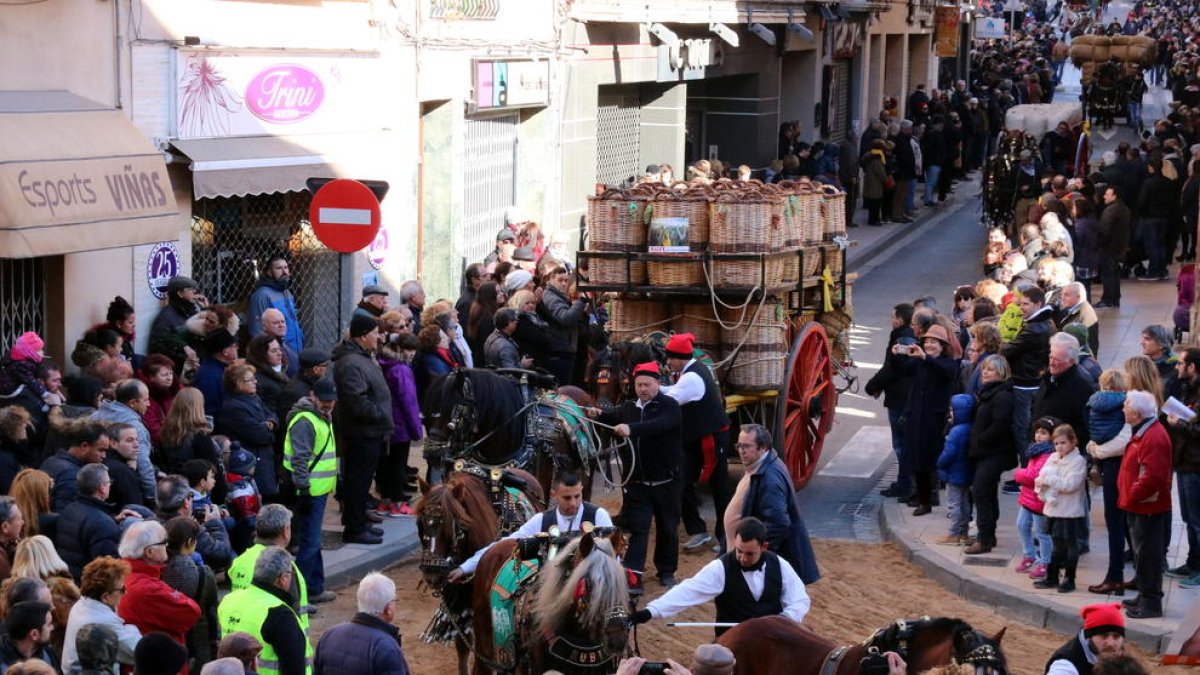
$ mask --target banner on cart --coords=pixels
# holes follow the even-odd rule
[[[648,237],[648,253],[690,253],[689,236],[689,220],[685,217],[666,217],[664,218],[652,218],[649,228]]]

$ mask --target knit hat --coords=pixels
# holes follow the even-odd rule
[[[229,461],[229,472],[243,476],[250,475],[256,466],[257,460],[256,456],[252,453],[238,445],[233,445],[231,449]]]
[[[111,670],[118,657],[118,637],[114,629],[110,625],[95,623],[83,625],[76,633],[76,648],[78,660],[83,669],[96,671]]]
[[[1125,621],[1121,611],[1121,605],[1117,603],[1104,603],[1082,607],[1081,614],[1084,620],[1084,635],[1089,638],[1099,634],[1115,632],[1123,636],[1125,635]]]
[[[35,332],[26,332],[17,339],[10,351],[11,358],[16,361],[28,361],[36,363],[40,363],[44,357],[43,349],[44,347],[44,342]]]
[[[139,675],[177,675],[187,662],[188,654],[186,648],[164,633],[158,632],[151,632],[144,635],[138,643],[135,649],[135,672]]]
[[[1063,328],[1064,332],[1076,338],[1080,346],[1080,354],[1085,355],[1092,355],[1088,342],[1088,331],[1087,327],[1080,323],[1072,323]]]
[[[718,644],[705,644],[697,647],[693,656],[694,671],[704,673],[708,675],[732,675],[736,662],[734,655],[728,648]]]
[[[640,375],[650,376],[656,379],[661,376],[661,371],[658,364],[655,362],[646,362],[635,366],[632,374],[635,379]]]
[[[329,363],[331,357],[328,351],[316,348],[303,348],[299,355],[299,363],[301,368],[306,369]]]
[[[205,338],[205,348],[211,353],[215,354],[237,343],[236,337],[224,328],[219,328],[207,334]]]
[[[531,273],[525,270],[517,269],[512,271],[505,277],[504,286],[506,291],[510,294],[512,294],[523,289],[533,278]]]
[[[666,345],[666,353],[669,358],[684,359],[692,359],[694,351],[694,335],[690,333],[680,333],[671,336]]]
[[[378,327],[377,321],[373,318],[360,314],[354,314],[350,322],[349,329],[349,337],[356,338],[361,337],[366,335]]]

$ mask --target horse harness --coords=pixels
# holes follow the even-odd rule
[[[507,470],[511,468],[517,468],[513,461],[497,466],[479,464],[461,459],[454,462],[454,471],[472,475],[480,479],[487,488],[493,507],[499,518],[499,536],[503,537],[519,529],[535,512],[532,505],[527,498],[522,497],[527,484],[524,480]],[[460,533],[456,529],[456,537],[466,537],[465,529]]]
[[[907,662],[910,660],[910,645],[916,634],[922,627],[932,621],[927,615],[916,619],[899,619],[887,627],[877,630],[862,643],[867,652],[860,663],[859,672],[863,675],[887,675],[889,669],[885,652],[894,652]],[[965,654],[954,653],[955,660],[961,664],[970,664],[978,670],[1001,672],[1005,672],[1002,662],[994,646],[985,642],[981,642],[971,647]],[[833,675],[850,647],[837,647],[827,656],[822,666],[821,675]]]

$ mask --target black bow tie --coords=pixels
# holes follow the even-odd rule
[[[758,562],[753,565],[749,566],[741,566],[741,570],[745,573],[762,571],[764,567],[765,563],[765,556],[759,558]]]

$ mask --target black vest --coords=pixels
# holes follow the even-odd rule
[[[1089,662],[1084,646],[1081,641],[1079,632],[1075,637],[1052,654],[1046,664],[1044,672],[1048,672],[1051,664],[1058,660],[1067,660],[1074,666],[1079,675],[1092,675],[1094,666]]]
[[[598,507],[592,503],[584,502],[582,506],[582,517],[580,520],[580,526],[585,522],[591,522],[594,526]],[[557,524],[556,508],[552,508],[542,513],[541,532],[548,533],[550,528]],[[567,532],[562,532],[561,535],[572,534]]]
[[[702,399],[681,406],[682,426],[682,439],[684,443],[694,442],[723,428],[729,426],[730,420],[726,414],[720,390],[708,366],[696,360],[691,366],[685,368],[684,373],[695,373],[704,381],[705,392]]]
[[[755,600],[750,590],[734,552],[731,551],[720,558],[724,567],[725,579],[724,590],[713,600],[716,607],[716,623],[736,623],[754,618],[779,614],[783,611],[783,590],[781,566],[777,555],[769,551],[763,551],[765,579],[762,593],[759,599]],[[725,632],[726,628],[716,628],[717,637]]]

